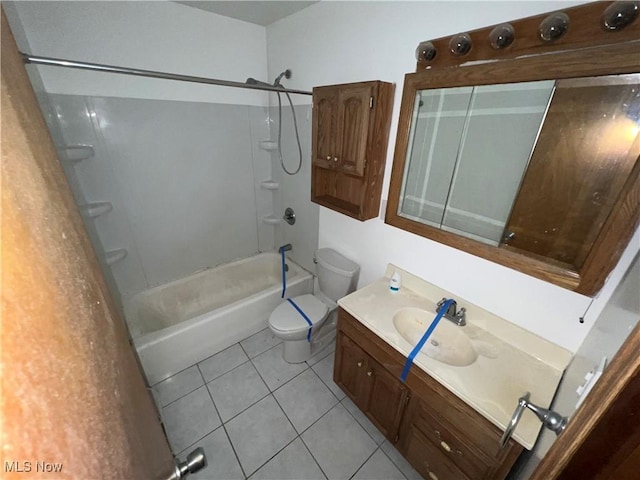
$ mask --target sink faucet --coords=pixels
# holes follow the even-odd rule
[[[466,326],[466,310],[464,307],[457,310],[457,304],[455,300],[452,300],[447,310],[444,314],[444,317],[459,326]],[[436,304],[438,312],[443,306],[448,299],[444,298]]]

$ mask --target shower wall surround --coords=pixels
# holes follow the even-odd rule
[[[270,153],[256,147],[260,139],[270,138],[266,107],[127,98],[57,95],[49,95],[66,145],[93,145],[95,156],[74,165],[82,200],[88,203],[110,202],[113,210],[85,222],[94,222],[104,252],[127,249],[127,256],[110,267],[121,296],[131,295],[155,285],[165,283],[205,268],[274,248],[274,227],[259,221],[274,210],[271,195],[260,188],[260,181],[271,177]]]
[[[292,243],[293,249],[286,254],[308,271],[315,272],[313,257],[318,244],[319,214],[319,207],[310,201],[311,169],[311,104],[294,106],[302,152],[302,166],[299,172],[293,176],[286,174],[281,167],[278,151],[271,151],[273,179],[279,183],[280,187],[274,194],[274,210],[280,219],[286,207],[291,207],[295,211],[296,221],[294,225],[289,225],[285,222],[281,222],[275,232],[277,245]],[[281,146],[284,163],[289,171],[295,171],[299,161],[299,153],[295,135],[291,108],[283,95],[282,122],[283,126]],[[277,141],[279,121],[277,99],[274,93],[270,102],[276,106],[270,107],[269,114],[271,121],[271,138]]]

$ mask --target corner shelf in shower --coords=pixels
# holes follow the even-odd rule
[[[86,160],[95,156],[95,150],[92,145],[68,145],[66,146],[58,147],[58,151],[63,154],[61,156],[63,160],[74,164]]]
[[[278,145],[276,141],[266,140],[261,140],[263,141],[259,141],[259,148],[266,151],[274,151],[278,150]]]
[[[104,260],[107,265],[110,266],[122,260],[127,256],[128,252],[126,249],[122,248],[123,249],[118,249],[110,251],[105,252]]]
[[[80,206],[81,212],[91,218],[95,218],[105,214],[111,211],[113,207],[110,202],[93,202]]]
[[[269,225],[275,226],[280,224],[281,223],[281,219],[272,215],[268,215],[270,216],[263,217],[262,220],[263,223]]]
[[[278,190],[280,186],[278,182],[271,180],[264,180],[260,182],[260,187],[267,190]]]

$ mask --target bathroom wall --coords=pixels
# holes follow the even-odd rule
[[[32,49],[26,53],[59,58],[238,81],[243,82],[247,77],[264,78],[267,72],[266,35],[264,27],[218,15],[168,1],[19,1],[14,3]],[[48,67],[39,67],[46,91],[52,93],[180,100],[202,102],[259,105],[267,106],[268,98],[266,92],[136,77]]]
[[[415,70],[414,50],[420,41],[533,15],[584,2],[555,1],[479,2],[398,2],[321,2],[267,27],[268,63],[270,79],[285,68],[291,68],[295,74],[288,83],[292,88],[309,89],[314,86],[377,79],[396,83],[396,89],[382,199],[387,198],[404,75]],[[392,262],[462,297],[574,352],[586,336],[628,264],[620,265],[598,297],[594,300],[465,253],[384,224],[381,218],[360,222],[320,206],[319,223],[319,246],[332,247],[357,261],[361,265],[360,286],[384,275],[385,264]],[[637,251],[640,246],[640,230],[627,248]],[[310,99],[296,96],[295,102],[308,103]],[[384,200],[380,211],[387,207]],[[578,320],[584,315],[583,324]]]
[[[77,164],[64,163],[78,204],[110,201],[113,210],[93,219],[84,216],[99,256],[126,248],[128,256],[105,270],[116,299],[213,265],[274,248],[275,228],[260,221],[274,210],[272,194],[260,187],[260,181],[271,177],[271,154],[258,147],[259,141],[270,138],[268,93],[248,90],[77,71],[52,67],[28,66],[32,79],[38,77],[41,102],[58,146],[92,144],[96,155]],[[266,39],[265,28],[168,2],[13,2],[6,5],[21,50],[40,55],[242,81],[248,77],[266,78]]]
[[[269,155],[252,152],[252,137],[261,137],[250,127],[261,128],[264,107],[129,98],[67,95],[50,95],[66,145],[93,145],[95,156],[76,164],[74,168],[86,203],[110,202],[112,210],[95,218],[84,218],[95,225],[102,245],[107,253],[126,249],[127,257],[111,266],[120,293],[126,296],[189,274],[207,267],[259,252],[259,226],[272,232],[269,249],[273,248],[273,228],[257,222],[258,208],[272,209],[271,200],[257,203],[255,179],[270,176]]]
[[[302,165],[300,171],[295,175],[289,175],[284,172],[280,164],[280,159],[277,151],[272,152],[272,166],[273,178],[282,186],[275,194],[275,210],[281,218],[287,207],[293,208],[296,215],[296,221],[294,225],[290,225],[283,221],[276,230],[276,245],[291,243],[293,248],[287,255],[304,268],[315,273],[315,267],[313,261],[313,256],[318,244],[319,206],[310,201],[311,171],[311,105],[295,105],[295,112],[302,155]],[[282,157],[287,170],[291,172],[297,168],[300,156],[296,139],[291,109],[285,96],[282,96]],[[271,129],[272,139],[277,140],[279,120],[277,102],[276,98],[276,106],[270,107],[270,115],[273,122]]]

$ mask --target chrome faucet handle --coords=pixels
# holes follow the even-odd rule
[[[446,314],[450,314],[455,315],[456,309],[456,301],[452,299],[443,298],[436,304],[437,310],[438,312],[448,300],[451,300],[451,303],[446,313]]]

